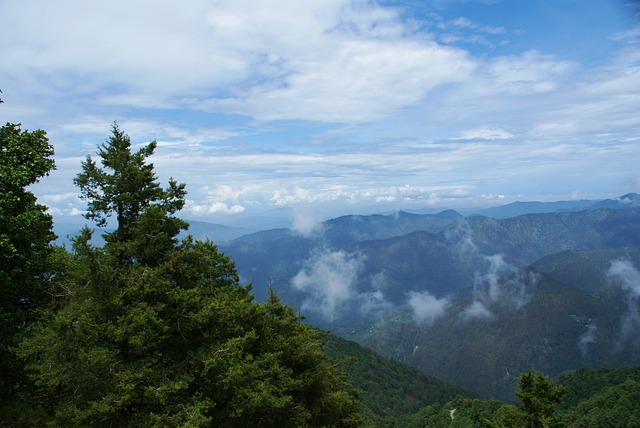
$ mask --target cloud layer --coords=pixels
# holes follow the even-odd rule
[[[581,197],[612,197],[640,189],[638,142],[640,94],[640,51],[637,27],[612,4],[571,9],[572,20],[556,31],[540,20],[536,3],[520,5],[519,15],[531,18],[520,22],[506,2],[467,2],[463,10],[448,2],[423,3],[353,0],[296,2],[291,0],[261,1],[125,2],[121,0],[90,5],[79,0],[46,1],[0,2],[0,25],[7,30],[0,49],[4,120],[47,130],[56,149],[59,170],[37,189],[57,215],[78,213],[84,205],[57,198],[75,191],[71,182],[83,157],[108,137],[109,125],[115,119],[137,144],[156,139],[159,145],[154,161],[162,180],[172,176],[189,185],[188,215],[217,221],[275,207],[313,204],[347,213],[359,207],[387,209],[485,205],[503,201]],[[565,17],[569,4],[548,3]],[[574,42],[589,37],[589,49]]]

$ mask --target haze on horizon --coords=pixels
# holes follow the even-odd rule
[[[72,183],[83,159],[107,139],[114,120],[138,145],[157,139],[159,146],[152,160],[163,184],[171,177],[187,184],[189,201],[183,213],[186,218],[228,224],[236,218],[281,209],[320,220],[331,215],[399,209],[475,208],[524,200],[602,199],[640,191],[640,26],[638,2],[619,0],[543,0],[532,2],[489,0],[386,0],[258,1],[254,0],[137,2],[29,1],[8,0],[0,3],[0,24],[4,30],[0,53],[1,121],[22,124],[23,129],[45,129],[56,150],[57,171],[34,188],[40,202],[49,206],[57,221],[77,220],[85,207]]]

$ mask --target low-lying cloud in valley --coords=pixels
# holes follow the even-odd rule
[[[501,254],[496,254],[492,256],[484,256],[488,266],[485,273],[476,275],[473,291],[474,297],[473,303],[462,312],[461,316],[464,321],[473,318],[487,318],[492,316],[491,307],[499,306],[514,310],[518,310],[530,301],[532,293],[538,282],[538,276],[535,272],[517,268],[509,263],[505,262]]]
[[[307,297],[302,304],[302,310],[316,313],[322,316],[325,320],[332,321],[337,317],[340,308],[355,297],[357,293],[356,288],[357,277],[363,266],[364,255],[342,251],[317,250],[310,258],[302,269],[292,278],[291,282],[294,289],[307,293]]]
[[[532,291],[537,284],[538,278],[536,273],[517,268],[504,260],[503,254],[486,255],[482,253],[474,241],[472,229],[468,221],[464,220],[456,223],[455,227],[448,229],[446,233],[446,237],[450,244],[457,252],[459,257],[467,263],[477,266],[477,270],[473,284],[473,302],[459,314],[462,320],[493,317],[491,307],[496,305],[516,310],[527,304],[530,300]]]
[[[619,287],[626,292],[628,310],[622,317],[619,346],[629,342],[634,345],[640,345],[640,270],[639,272],[630,260],[619,259],[612,262],[606,273],[612,287]]]
[[[597,327],[595,324],[591,324],[587,327],[587,331],[579,337],[578,346],[580,350],[583,357],[587,355],[589,348],[589,346],[597,341]]]
[[[434,323],[436,320],[445,315],[450,303],[449,298],[437,298],[427,291],[418,292],[414,291],[409,293],[408,302],[413,311],[414,321],[420,324],[430,325]]]

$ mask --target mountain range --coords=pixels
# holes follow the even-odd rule
[[[374,349],[382,355],[411,364],[440,379],[477,391],[484,396],[510,400],[520,373],[534,367],[552,376],[581,367],[610,367],[640,363],[638,334],[640,327],[636,297],[640,294],[640,208],[628,202],[579,211],[524,214],[503,219],[477,215],[465,216],[451,210],[436,214],[395,213],[390,215],[344,216],[322,223],[306,237],[288,229],[275,229],[246,235],[219,245],[236,263],[244,281],[252,282],[259,299],[270,283],[288,303],[295,305],[308,322]],[[627,194],[619,200],[638,200]]]
[[[287,228],[253,231],[251,227],[237,228],[191,221],[191,233],[198,239],[210,238],[236,263],[243,282],[252,282],[255,296],[262,301],[271,285],[286,303],[293,304],[309,323],[374,350],[380,354],[415,367],[432,376],[493,398],[512,400],[519,374],[533,368],[552,376],[583,367],[615,367],[640,363],[640,195],[631,193],[612,200],[516,203],[464,215],[450,209],[433,215],[399,211],[386,215],[348,215],[324,221],[304,234]]]

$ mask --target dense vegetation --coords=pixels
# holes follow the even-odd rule
[[[102,246],[92,244],[93,231],[86,227],[73,241],[72,248],[53,246],[52,218],[27,188],[54,170],[53,149],[43,131],[22,131],[19,125],[8,124],[0,129],[0,285],[0,426],[135,426],[304,427],[323,426],[450,427],[637,426],[640,419],[640,369],[580,370],[561,376],[557,383],[535,370],[519,375],[515,404],[477,398],[477,394],[438,380],[397,361],[388,360],[354,343],[332,336],[304,324],[292,306],[283,303],[273,289],[268,289],[263,303],[256,302],[250,285],[241,285],[235,263],[211,242],[182,237],[189,224],[177,216],[185,202],[185,185],[172,180],[162,188],[148,159],[157,147],[154,141],[134,152],[129,137],[114,124],[110,138],[98,148],[98,161],[88,156],[74,181],[88,205],[86,216],[100,227],[109,227]],[[402,222],[439,228],[455,219],[453,215],[424,219],[404,215]],[[541,282],[537,298],[550,314],[551,288]],[[334,239],[342,237],[338,225],[353,218],[332,223]],[[570,318],[571,328],[583,329],[582,319]],[[391,233],[394,228],[383,218],[374,219]],[[576,294],[565,286],[563,292],[571,291],[563,301],[574,301]],[[482,339],[484,331],[468,329]],[[516,315],[510,324],[518,325]],[[432,235],[425,235],[436,246]]]
[[[48,261],[51,251],[49,244],[54,237],[52,230],[52,217],[46,213],[46,207],[37,204],[35,196],[25,188],[48,174],[54,168],[53,149],[43,131],[22,131],[18,125],[8,124],[0,129],[0,312],[0,374],[0,399],[5,399],[13,394],[24,378],[23,364],[12,351],[24,334],[26,325],[34,320],[34,309],[46,303],[48,293],[48,280],[52,272]]]
[[[556,383],[539,373],[529,372],[521,375],[517,394],[519,401],[514,405],[491,399],[476,399],[459,396],[445,404],[437,403],[425,407],[408,417],[397,418],[395,427],[401,428],[428,428],[461,427],[469,428],[530,427],[556,427],[579,428],[595,427],[628,428],[640,426],[640,368],[618,368],[614,369],[583,369],[562,375]]]
[[[454,385],[443,382],[426,374],[418,369],[396,361],[385,358],[369,349],[334,335],[328,335],[325,339],[326,351],[330,358],[340,365],[354,386],[360,390],[359,399],[363,410],[371,415],[376,423],[384,425],[392,423],[399,416],[412,414],[422,407],[437,403],[443,404],[458,396],[477,397],[477,394]]]
[[[155,141],[133,153],[130,138],[114,125],[110,139],[99,147],[100,163],[88,156],[75,180],[88,204],[86,217],[105,227],[115,216],[115,231],[104,234],[105,246],[98,248],[90,244],[92,233],[87,227],[74,241],[71,253],[60,247],[47,254],[52,237],[50,217],[23,188],[52,169],[51,151],[43,132],[21,132],[17,126],[7,125],[2,131],[2,218],[3,294],[2,320],[14,328],[3,331],[2,352],[11,356],[3,359],[2,386],[5,400],[32,400],[51,423],[63,426],[294,426],[362,426],[354,391],[323,351],[320,332],[300,322],[299,316],[272,292],[264,305],[254,301],[249,286],[241,286],[234,263],[211,242],[176,238],[189,225],[174,215],[184,206],[185,186],[172,180],[164,190],[157,182],[152,166],[146,159],[154,153]],[[38,298],[44,290],[49,299]]]

